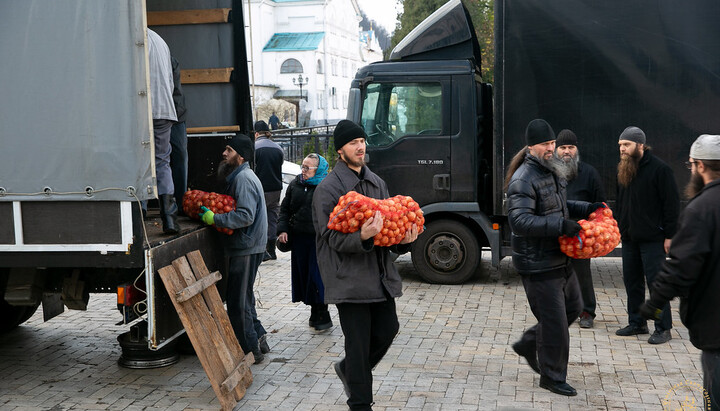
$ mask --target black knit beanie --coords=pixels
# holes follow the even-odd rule
[[[243,134],[236,134],[230,141],[228,145],[247,161],[252,161],[253,157],[254,145],[251,139],[247,136]]]
[[[553,140],[555,140],[555,134],[551,126],[543,119],[533,119],[528,125],[525,132],[526,145],[531,146]]]
[[[646,137],[644,133],[640,128],[633,126],[629,126],[620,134],[619,140],[628,140],[637,143],[642,144],[646,144]]]
[[[367,136],[364,130],[357,124],[349,120],[341,120],[336,126],[333,134],[335,149],[339,150],[347,143],[357,138],[363,138],[367,139]]]
[[[254,131],[257,132],[265,132],[270,131],[268,126],[266,122],[262,120],[260,120],[254,123]]]
[[[572,131],[567,129],[563,129],[558,133],[556,141],[556,147],[568,145],[577,146],[577,137]]]

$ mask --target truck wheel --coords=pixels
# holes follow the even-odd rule
[[[0,334],[11,330],[28,320],[35,312],[40,304],[32,306],[13,306],[9,304],[4,300],[0,300]]]
[[[460,284],[465,282],[473,276],[480,265],[481,252],[478,241],[473,232],[468,227],[454,220],[436,220],[427,225],[425,230],[412,245],[412,258],[414,266],[421,277],[428,282],[442,284]]]

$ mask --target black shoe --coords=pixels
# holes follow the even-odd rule
[[[339,361],[334,363],[334,369],[336,373],[341,381],[343,385],[346,396],[350,397],[350,389],[344,374],[342,370],[341,369],[341,365],[340,365],[342,361]]]
[[[540,370],[535,351],[532,352],[525,350],[521,347],[520,342],[517,342],[512,345],[513,350],[519,355],[525,358],[531,368],[540,375]]]
[[[672,339],[671,335],[670,330],[658,331],[657,329],[656,332],[655,330],[649,339],[648,338],[648,343],[653,344],[662,344],[667,342]]]
[[[255,348],[257,349],[252,350],[252,352],[254,356],[254,364],[259,364],[264,360],[265,356],[261,351],[260,348]]]
[[[586,312],[582,312],[579,318],[579,324],[580,328],[592,328],[593,326],[594,321],[593,316]]]
[[[264,254],[262,261],[263,262],[273,259],[267,251]]]
[[[619,336],[628,336],[644,334],[649,334],[649,331],[646,325],[638,326],[631,324],[623,328],[617,330],[615,334]]]
[[[576,396],[577,392],[574,388],[565,382],[561,382],[553,381],[546,377],[541,376],[539,386],[552,392],[558,394],[568,396]]]
[[[315,312],[315,319],[313,327],[318,331],[326,330],[332,327],[333,325],[329,311],[327,305],[322,304],[313,305],[313,309]]]
[[[262,354],[265,354],[270,352],[271,351],[269,346],[267,342],[267,334],[263,334],[258,340],[259,344],[259,348]]]

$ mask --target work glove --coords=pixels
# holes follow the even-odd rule
[[[203,206],[202,205],[201,210],[202,211],[199,215],[201,219],[205,224],[209,225],[213,225],[214,223],[214,212],[210,211],[207,207]]]
[[[601,202],[597,202],[590,204],[590,205],[588,209],[588,214],[589,214],[595,211],[600,208],[605,208],[607,207],[605,203]]]
[[[581,225],[572,220],[566,219],[562,223],[562,234],[568,237],[572,237],[578,234],[581,229],[582,229]]]
[[[662,309],[655,306],[650,300],[646,300],[639,308],[639,312],[642,317],[649,320],[660,320],[662,313]]]

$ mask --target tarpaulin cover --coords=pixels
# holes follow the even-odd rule
[[[81,0],[65,1],[3,0],[0,15],[0,140],[0,201],[25,200],[65,201],[70,200],[133,200],[125,190],[131,186],[142,200],[153,196],[155,191],[152,131],[145,40],[144,2],[135,0],[113,1]],[[56,194],[33,196],[27,194],[42,192],[47,188]],[[92,188],[92,197],[85,194],[88,187]]]

